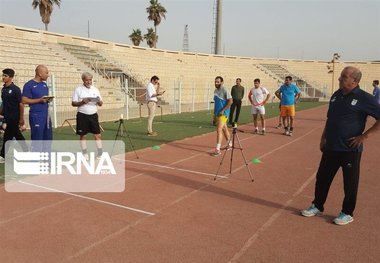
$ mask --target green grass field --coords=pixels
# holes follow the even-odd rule
[[[128,134],[136,150],[159,145],[182,139],[199,135],[215,131],[215,126],[212,125],[212,120],[213,114],[209,111],[201,111],[197,112],[189,112],[178,114],[164,115],[162,118],[157,114],[154,121],[154,129],[160,134],[156,137],[148,137],[146,133],[147,118],[125,120],[124,123]],[[56,128],[53,136],[55,140],[80,140],[70,127]],[[106,122],[101,124],[105,131],[102,134],[102,140],[113,140],[116,138],[119,122]],[[239,124],[244,124],[252,122],[252,117],[250,113],[250,106],[243,106],[239,118]],[[270,118],[278,116],[278,103],[273,104],[267,104],[266,109],[266,118]],[[318,102],[302,102],[297,105],[297,111],[299,111],[323,105],[326,103]],[[125,141],[126,151],[132,151],[131,144],[127,136],[121,137],[119,135],[117,139]],[[4,165],[0,165],[0,183],[3,183],[4,177]],[[28,141],[30,138],[30,133],[25,131],[24,136]],[[87,139],[92,140],[93,136],[89,134]]]

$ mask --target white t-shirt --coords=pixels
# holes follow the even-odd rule
[[[158,100],[157,96],[152,97],[157,93],[154,84],[150,83],[149,83],[146,88],[146,102],[152,101],[157,102],[158,102]]]
[[[97,111],[97,102],[96,98],[99,97],[99,100],[102,101],[102,99],[99,91],[96,87],[92,86],[88,88],[82,84],[82,85],[76,88],[73,95],[72,100],[74,102],[80,102],[84,99],[87,98],[91,98],[92,100],[86,104],[83,105],[78,107],[78,112],[89,115],[95,114]]]
[[[250,92],[251,94],[251,98],[254,106],[257,106],[262,105],[262,104],[266,98],[269,93],[269,91],[264,87],[260,87],[256,89],[257,88],[253,87]]]

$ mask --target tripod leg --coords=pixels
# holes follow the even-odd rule
[[[116,141],[119,135],[119,132],[121,128],[121,122],[119,122],[119,124],[116,134],[113,145],[112,150],[110,155],[112,156],[114,149]]]
[[[245,163],[245,165],[248,171],[252,182],[254,182],[254,180],[253,176],[249,167],[249,165],[245,156],[240,140],[237,134],[236,137],[239,145],[240,151],[241,149],[241,153]]]
[[[133,151],[134,151],[135,154],[137,159],[139,159],[139,156],[138,156],[136,151],[135,150],[134,146],[130,137],[128,133],[124,123],[123,124],[123,128],[125,132],[126,133],[128,138]]]
[[[219,173],[221,167],[223,163],[223,161],[226,155],[227,151],[226,149],[225,152],[224,152],[218,168],[214,178],[214,182],[215,181]]]
[[[235,146],[235,137],[236,133],[233,132],[232,135],[232,144],[230,163],[230,168],[229,172],[230,174],[232,173],[232,169],[233,157]],[[228,144],[229,146],[229,141]]]

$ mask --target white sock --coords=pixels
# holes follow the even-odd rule
[[[221,146],[221,144],[216,144],[216,150],[220,150]]]

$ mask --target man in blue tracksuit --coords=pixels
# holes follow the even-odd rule
[[[3,143],[0,154],[0,163],[5,163],[5,156],[8,151],[6,143],[14,138],[18,141],[24,151],[28,150],[24,137],[21,132],[24,128],[24,106],[21,102],[21,93],[20,88],[13,83],[13,78],[15,74],[15,70],[7,68],[2,71],[2,78],[4,85],[1,91],[2,105],[0,109],[1,114],[3,115],[6,126],[3,138]]]
[[[35,70],[35,77],[24,85],[22,95],[22,102],[25,104],[29,104],[30,108],[29,113],[29,121],[31,132],[31,141],[52,141],[52,131],[51,120],[49,114],[49,102],[51,102],[52,98],[49,98],[49,92],[48,87],[45,81],[48,79],[49,75],[48,68],[43,65],[38,65]],[[45,146],[38,143],[36,144],[32,144],[32,151],[49,151],[49,147],[50,143],[44,144]]]

